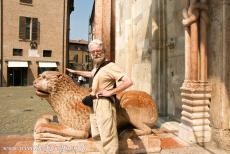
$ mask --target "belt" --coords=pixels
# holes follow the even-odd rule
[[[113,95],[109,97],[103,96],[99,96],[98,99],[108,99],[111,103],[115,103],[116,101],[116,95]],[[92,96],[93,99],[97,99],[96,96]]]

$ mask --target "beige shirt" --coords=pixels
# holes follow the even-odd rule
[[[110,63],[101,68],[100,69],[97,73],[96,76],[94,76],[92,84],[92,90],[91,95],[95,95],[101,90],[110,90],[114,88],[114,83],[120,80],[126,74],[121,70],[122,69],[115,64],[116,63],[111,62]],[[93,75],[96,72],[97,68],[96,68],[92,70]]]

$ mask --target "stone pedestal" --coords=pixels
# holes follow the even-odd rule
[[[68,154],[80,154],[85,153],[92,154],[100,154],[97,147],[100,145],[100,141],[93,141],[92,139],[88,139],[82,140],[78,139],[80,140],[75,140],[64,142],[34,142],[33,147],[33,154],[55,154],[59,153]],[[159,152],[161,149],[160,144],[161,146],[161,143],[160,138],[152,134],[151,135],[141,136],[137,136],[126,139],[124,138],[120,140],[119,141],[119,145],[120,151],[119,153],[131,154],[140,153],[150,153]]]
[[[99,144],[99,142],[96,142],[89,139],[85,140],[82,140],[78,139],[80,140],[75,140],[63,142],[34,142],[33,145],[33,154],[61,154],[59,153],[68,154],[74,154],[87,153],[91,153],[100,154],[98,150],[97,149],[97,144]]]
[[[185,81],[182,87],[181,86],[182,94],[181,92],[183,105],[182,106],[183,111],[182,112],[181,122],[179,130],[179,137],[184,140],[190,143],[192,143],[209,142],[211,138],[211,129],[209,125],[210,123],[209,119],[210,115],[209,113],[209,109],[211,94],[211,88],[210,84],[207,83],[209,82],[197,82]]]
[[[159,137],[155,135],[151,134],[153,135],[140,136],[132,137],[127,139],[123,139],[119,141],[119,145],[120,151],[119,153],[127,154],[144,153],[149,153],[160,152],[161,148],[161,142]]]

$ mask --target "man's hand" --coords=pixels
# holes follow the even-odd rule
[[[112,96],[113,95],[112,91],[109,91],[104,89],[104,90],[99,91],[96,95],[97,98],[101,96],[108,97]]]
[[[67,71],[71,73],[72,73],[76,72],[72,69],[66,68]]]

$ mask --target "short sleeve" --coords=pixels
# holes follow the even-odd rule
[[[123,77],[126,75],[119,66],[114,63],[110,63],[109,68],[107,70],[110,77],[117,81],[118,81]]]

